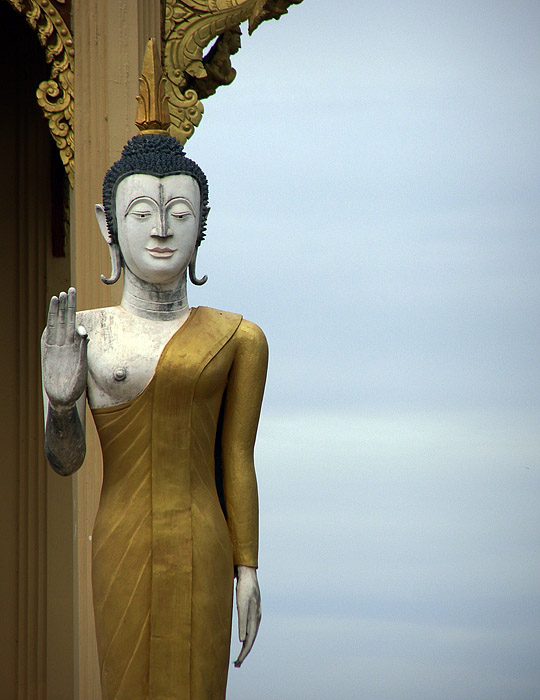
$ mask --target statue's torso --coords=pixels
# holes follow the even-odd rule
[[[99,408],[121,404],[131,400],[141,393],[152,379],[158,360],[167,342],[186,320],[187,316],[170,321],[160,320],[156,321],[140,318],[119,306],[77,312],[77,324],[85,327],[90,340],[88,347],[88,374],[87,387],[89,404],[93,408]]]
[[[215,700],[224,698],[229,657],[234,563],[256,567],[257,503],[252,457],[242,446],[250,444],[260,402],[252,397],[261,392],[266,362],[252,324],[243,321],[239,315],[201,307],[192,311],[188,321],[163,349],[148,387],[130,402],[92,410],[103,451],[103,488],[93,536],[93,587],[100,664],[108,697],[135,700],[166,697],[176,700]],[[104,317],[100,311],[90,317],[95,333],[114,345],[124,322],[117,316]],[[128,346],[143,353],[142,337],[134,339],[131,329]],[[227,522],[218,495],[220,486],[227,504]],[[113,353],[113,360],[137,358],[127,353]],[[140,335],[151,333],[152,326],[139,326]],[[98,333],[97,321],[105,325],[106,331]],[[134,362],[135,373],[142,365]],[[162,333],[160,343],[168,336]]]

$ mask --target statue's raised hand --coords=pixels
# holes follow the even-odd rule
[[[50,302],[47,326],[44,335],[42,350],[43,378],[45,391],[52,406],[58,409],[64,407],[73,406],[86,388],[87,376],[87,351],[88,337],[86,331],[82,326],[76,327],[76,292],[75,288],[70,288],[67,293],[61,292],[58,297],[53,296]]]

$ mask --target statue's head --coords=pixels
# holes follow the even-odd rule
[[[196,250],[205,236],[206,221],[209,210],[208,201],[208,185],[206,177],[198,165],[186,156],[180,143],[168,134],[145,134],[133,137],[124,147],[121,157],[106,173],[103,184],[103,206],[96,204],[96,213],[101,230],[109,245],[112,264],[111,278],[101,277],[105,283],[112,284],[119,279],[122,265],[127,264],[131,271],[140,274],[142,270],[135,262],[131,254],[135,251],[138,226],[133,227],[133,217],[137,218],[136,211],[126,220],[126,207],[144,195],[154,202],[153,206],[159,209],[164,206],[169,215],[178,223],[181,212],[172,212],[169,205],[175,199],[187,199],[197,228],[191,229],[188,238],[192,241],[193,251],[189,264],[190,279],[195,284],[204,284],[206,276],[199,280],[195,273]],[[161,200],[167,191],[167,203]],[[176,262],[180,264],[179,255],[174,255]],[[158,235],[157,230],[153,228],[151,235]],[[181,247],[188,244],[186,239]]]
[[[114,163],[106,173],[103,184],[103,205],[105,212],[108,231],[111,243],[118,244],[118,230],[116,206],[116,193],[118,186],[123,179],[134,174],[146,174],[158,177],[181,174],[190,176],[198,183],[200,194],[200,206],[199,229],[197,240],[198,247],[205,236],[206,222],[209,210],[208,201],[208,184],[206,176],[198,165],[193,161],[185,156],[182,145],[173,137],[163,134],[145,134],[133,137],[124,147],[120,159]]]

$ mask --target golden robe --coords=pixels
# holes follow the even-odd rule
[[[258,506],[253,451],[266,374],[267,344],[261,329],[237,315],[199,306],[164,348],[151,382],[141,394],[125,404],[92,410],[103,450],[104,474],[101,498],[93,535],[93,582],[96,629],[104,700],[222,700],[225,696],[229,656],[234,565],[257,566],[258,532]]]

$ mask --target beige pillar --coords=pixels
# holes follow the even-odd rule
[[[45,56],[23,14],[16,13],[6,3],[0,3],[0,26],[3,32],[0,54],[3,76],[2,116],[7,126],[0,135],[0,149],[2,153],[1,188],[4,197],[2,253],[2,304],[0,308],[0,384],[2,388],[0,419],[3,454],[0,483],[3,500],[0,516],[0,601],[0,698],[8,700],[73,700],[73,612],[71,502],[71,488],[47,467],[43,449],[43,414],[41,395],[39,339],[46,320],[48,284],[57,288],[67,282],[67,257],[53,257],[53,241],[59,229],[53,206],[62,199],[62,169],[52,150],[48,128],[35,99],[35,92],[45,68]],[[58,528],[61,509],[69,515]]]
[[[71,222],[71,247],[72,281],[78,291],[80,308],[92,308],[119,303],[120,286],[107,287],[100,280],[100,273],[110,274],[108,253],[95,222],[93,205],[101,200],[101,184],[105,171],[119,156],[123,145],[137,131],[134,124],[140,69],[145,42],[149,36],[160,37],[160,1],[153,0],[74,0],[73,8],[75,55],[75,183]],[[77,531],[76,544],[77,582],[78,673],[76,697],[82,700],[100,700],[99,676],[96,656],[90,580],[91,534],[101,486],[101,454],[91,418],[87,422],[88,447],[86,461],[76,478],[75,514]]]

